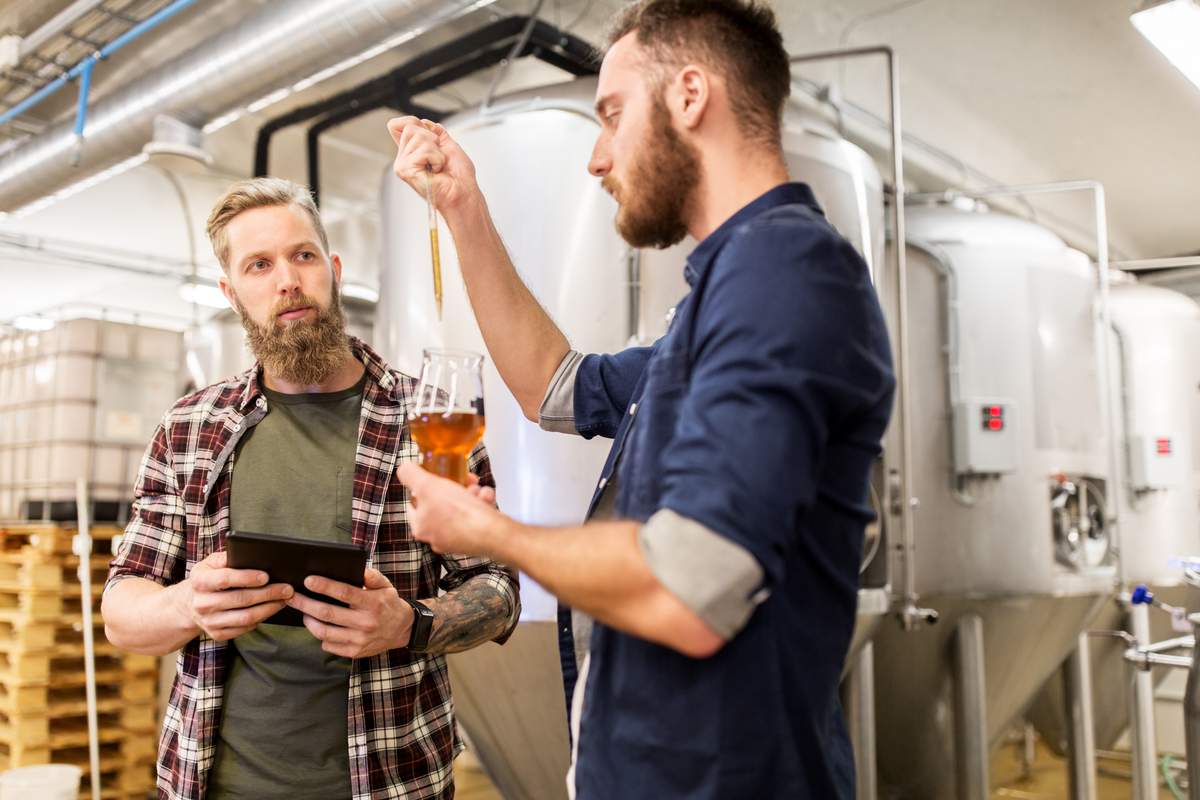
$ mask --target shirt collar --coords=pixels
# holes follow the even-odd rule
[[[350,344],[353,355],[365,366],[369,382],[377,384],[383,391],[385,396],[391,396],[396,383],[395,376],[390,372],[380,356],[364,342],[355,337],[350,337]],[[262,394],[261,373],[261,364],[256,362],[254,366],[247,374],[247,381],[238,403],[239,409],[245,412],[255,403]]]
[[[730,236],[741,226],[767,211],[783,205],[800,204],[806,205],[823,214],[811,190],[805,183],[791,182],[779,185],[769,190],[736,212],[705,238],[688,256],[684,274],[690,286],[694,286],[707,269]]]

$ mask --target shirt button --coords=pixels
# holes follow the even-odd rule
[[[241,425],[236,423],[233,427],[233,431],[238,433],[241,429]]]
[[[632,416],[636,414],[637,406],[638,408],[637,403],[632,403],[629,410],[629,414]]]
[[[607,478],[602,478],[599,482],[598,486],[598,490],[603,490],[607,483]]]
[[[263,397],[259,397],[256,402],[256,405],[260,408],[266,407],[265,406],[265,400]]]

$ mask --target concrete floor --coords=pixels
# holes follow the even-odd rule
[[[1039,745],[1036,758],[1029,775],[1024,777],[1019,745],[1005,746],[995,754],[991,765],[993,785],[997,787],[993,793],[993,800],[1065,800],[1068,796],[1067,763]],[[456,797],[460,800],[503,800],[478,763],[467,753],[456,764]],[[1131,786],[1128,779],[1129,763],[1123,759],[1098,759],[1098,800],[1130,800]],[[1173,800],[1171,793],[1163,786],[1159,793],[1159,800]]]
[[[991,765],[992,783],[996,788],[992,796],[993,800],[1066,800],[1069,796],[1067,763],[1039,744],[1036,757],[1028,776],[1024,775],[1020,744],[1002,747],[994,756]],[[1130,800],[1132,789],[1128,776],[1130,767],[1128,759],[1098,758],[1097,800]],[[1173,796],[1165,786],[1160,786],[1158,800],[1173,800]]]

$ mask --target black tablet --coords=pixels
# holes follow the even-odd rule
[[[264,571],[269,575],[271,583],[289,583],[296,592],[321,601],[345,607],[344,603],[330,597],[309,591],[303,585],[306,577],[316,575],[359,587],[363,586],[367,556],[364,549],[355,545],[303,539],[278,535],[234,530],[226,537],[227,567],[239,569],[256,569]],[[268,619],[266,623],[298,626],[303,625],[302,614],[290,605]]]

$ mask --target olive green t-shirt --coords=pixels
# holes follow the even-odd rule
[[[350,660],[323,652],[320,643],[306,628],[265,623],[232,641],[215,762],[209,780],[209,800],[280,797],[290,800],[340,800],[351,796],[347,733],[347,712]],[[265,390],[269,410],[266,416],[243,436],[235,451],[231,490],[231,529],[346,543],[350,542],[353,477],[365,376],[354,388],[335,393],[291,395]]]

